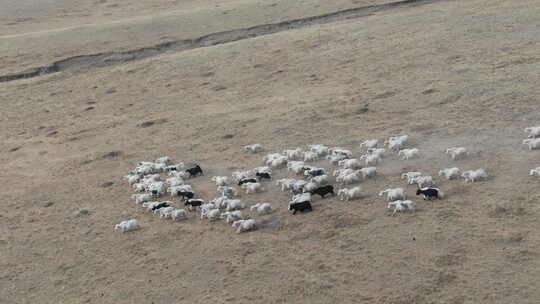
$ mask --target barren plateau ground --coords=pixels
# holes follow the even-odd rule
[[[333,1],[181,0],[0,1],[0,78],[69,59],[58,71],[0,83],[0,182],[2,186],[0,221],[0,303],[243,303],[536,304],[540,302],[540,179],[529,176],[529,170],[540,166],[540,152],[521,145],[526,127],[540,124],[540,2],[531,0],[470,0],[406,1],[398,5],[381,0]],[[267,192],[240,196],[246,202],[269,201],[277,210],[268,216],[254,216],[261,224],[256,231],[240,234],[221,221],[211,223],[194,217],[184,222],[165,221],[146,213],[129,198],[133,191],[122,178],[139,161],[166,155],[179,161],[200,163],[206,175],[189,181],[200,196],[209,199],[218,196],[210,177],[262,165],[262,154],[244,154],[243,145],[261,142],[269,153],[316,143],[349,148],[360,156],[360,140],[409,134],[409,146],[420,148],[422,158],[403,162],[393,154],[378,165],[378,177],[360,184],[368,197],[345,203],[334,197],[313,201],[314,211],[293,216],[287,212],[288,195],[266,183]],[[378,192],[389,187],[405,186],[400,173],[419,170],[433,176],[448,198],[438,201],[424,201],[414,195],[415,187],[407,186],[408,195],[418,203],[418,211],[390,217]],[[491,178],[483,182],[446,181],[436,175],[440,169],[455,166],[464,170],[485,168]],[[114,232],[113,225],[129,218],[138,218],[143,229],[128,233]],[[467,159],[452,162],[444,153],[446,147],[465,146],[472,152]],[[176,48],[178,41],[194,41],[193,48]],[[162,47],[137,56],[142,49],[168,42]],[[285,170],[275,170],[274,179],[290,175]],[[99,62],[91,55],[107,53]],[[332,169],[325,160],[316,164]],[[290,27],[287,20],[300,20]]]

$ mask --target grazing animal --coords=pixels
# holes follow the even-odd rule
[[[396,214],[396,212],[413,211],[415,210],[415,204],[413,201],[407,200],[396,200],[398,201],[389,202],[387,208],[389,209],[394,208],[392,215],[391,213],[392,216]]]
[[[165,169],[166,172],[177,171],[177,167],[175,166],[167,166]]]
[[[295,179],[287,178],[283,178],[285,179],[280,179],[276,181],[276,185],[281,187],[281,191],[285,192],[284,191],[292,189],[293,186],[296,181]]]
[[[308,183],[307,181],[303,180],[296,180],[292,186],[291,189],[294,194],[302,193],[304,188]]]
[[[257,167],[253,169],[253,172],[258,173],[266,173],[271,174],[271,170],[270,167],[266,166],[261,166],[263,167]]]
[[[448,148],[445,153],[449,155],[453,159],[451,160],[456,160],[461,159],[467,156],[468,153],[466,148],[462,147],[455,147],[451,148]]]
[[[139,181],[141,177],[137,174],[129,174],[123,177],[123,178],[127,180],[130,186],[131,186]]]
[[[270,154],[266,154],[263,158],[263,162],[267,163],[272,159],[279,158],[283,156],[279,153],[268,153]]]
[[[195,207],[199,207],[205,203],[205,201],[201,199],[189,199],[183,204],[187,207],[189,206],[191,208]]]
[[[150,162],[139,162],[132,173],[144,176],[147,175],[152,174],[159,173],[164,169],[164,165],[162,164],[158,164]]]
[[[397,151],[400,150],[408,139],[408,136],[406,135],[402,135],[404,136],[391,137],[383,143],[387,144],[389,149],[393,151]]]
[[[171,218],[172,214],[172,213],[175,209],[174,207],[170,206],[168,207],[166,207],[158,209],[152,212],[155,214],[157,214],[161,217],[159,218],[166,218],[164,219]]]
[[[345,169],[360,169],[362,166],[359,160],[357,159],[345,159],[338,162],[339,163],[337,164]]]
[[[333,176],[337,177],[340,176],[344,176],[355,172],[355,170],[351,169],[338,169],[333,171]]]
[[[184,185],[173,186],[169,187],[168,191],[170,192],[171,196],[178,196],[178,193],[181,192],[193,192],[191,185],[184,184]]]
[[[318,186],[317,184],[311,181],[308,182],[308,183],[303,186],[302,191],[303,192],[310,192],[316,189]]]
[[[260,144],[250,144],[252,145],[248,145],[244,146],[244,150],[248,152],[255,153],[257,153],[263,151],[263,146]]]
[[[211,221],[219,219],[221,214],[220,210],[216,208],[217,209],[202,209],[201,212],[201,219],[204,219],[205,217]]]
[[[360,160],[365,160],[365,164],[368,166],[376,165],[378,163],[382,160],[380,156],[377,154],[365,154],[361,156],[360,155]]]
[[[226,204],[229,199],[225,196],[221,196],[221,197],[216,198],[208,202],[210,203],[217,207],[217,208],[224,209],[227,207]]]
[[[160,181],[156,182],[153,182],[149,183],[146,189],[146,190],[154,196],[159,196],[163,195],[166,191],[167,188],[165,183]]]
[[[226,176],[215,176],[213,177],[212,178],[212,182],[213,180],[216,184],[216,186],[227,186],[229,182],[228,181],[228,177]]]
[[[198,207],[201,212],[202,213],[206,212],[210,210],[218,208],[214,203],[210,202],[206,203],[204,203]]]
[[[532,139],[527,139],[523,140],[523,144],[529,145],[528,146],[530,151],[531,150],[536,149],[540,149],[540,138],[530,138]]]
[[[169,165],[171,163],[171,159],[169,157],[166,156],[158,158],[155,162],[160,164]]]
[[[272,208],[270,204],[268,203],[258,203],[250,207],[250,211],[255,211],[260,215],[268,214],[272,212]]]
[[[245,189],[246,194],[260,192],[264,191],[264,189],[260,183],[256,182],[250,182],[248,183],[242,184],[242,186],[241,187]]]
[[[224,203],[226,206],[226,210],[229,211],[237,210],[246,208],[246,206],[238,199],[229,199],[224,202]]]
[[[280,168],[286,165],[288,161],[288,158],[278,153],[270,153],[272,154],[267,154],[263,159],[266,165],[267,165],[273,168]]]
[[[234,171],[232,174],[233,179],[237,182],[243,179],[249,178],[253,177],[253,172],[249,170],[245,171]]]
[[[177,174],[170,174],[168,175],[172,177],[166,179],[165,183],[172,187],[177,186],[183,185],[185,176],[187,175],[186,172],[182,171],[183,172],[174,172]]]
[[[229,198],[235,197],[238,195],[238,191],[235,188],[227,186],[219,186],[217,190],[223,195],[221,196],[225,196]]]
[[[482,168],[475,170],[471,170],[463,172],[461,176],[465,179],[466,182],[475,182],[481,180],[486,180],[488,176],[486,172],[483,168]]]
[[[178,171],[183,170],[185,166],[183,162],[181,162],[175,165],[170,165],[165,167],[165,171],[169,173],[173,173],[172,172],[176,173]]]
[[[347,156],[342,154],[331,154],[326,156],[326,159],[329,160],[331,164],[337,165],[339,161],[343,160],[347,158]]]
[[[317,185],[324,185],[328,183],[328,176],[326,175],[319,175],[321,176],[317,176],[310,179],[310,183],[311,182]]]
[[[420,188],[417,190],[416,195],[422,195],[424,199],[424,200],[428,200],[436,198],[436,199],[440,199],[444,198],[444,193],[438,188],[428,187],[424,187],[426,188]]]
[[[373,177],[377,175],[377,168],[375,167],[366,167],[359,170],[360,174],[361,173],[363,181],[364,180],[366,180],[368,178]]]
[[[272,177],[271,178],[271,173],[267,172],[256,172],[256,176],[259,180],[266,179],[271,179]]]
[[[280,168],[284,167],[287,163],[288,159],[286,158],[288,157],[282,156],[281,157],[273,159],[267,163],[270,167],[275,168]]]
[[[238,183],[239,186],[242,186],[243,184],[252,183],[256,183],[258,182],[257,179],[253,178],[247,178],[240,180]]]
[[[332,155],[342,155],[346,157],[344,158],[351,158],[352,156],[352,152],[349,150],[339,147],[332,147],[334,148],[330,148],[329,150]]]
[[[533,138],[540,137],[540,126],[535,126],[537,127],[529,127],[524,129],[525,133],[528,133],[528,138]]]
[[[325,175],[326,173],[325,169],[323,168],[311,168],[304,171],[304,176],[305,176],[309,179],[318,176]]]
[[[313,169],[316,167],[308,166],[303,166],[301,169],[301,174],[299,175],[306,175],[306,173],[305,172],[309,170]]]
[[[136,183],[131,186],[136,190],[136,191],[141,192],[145,191],[145,185],[142,183]]]
[[[420,172],[406,172],[401,174],[401,179],[407,179],[407,183],[409,184],[413,184],[415,178],[420,176],[423,174]]]
[[[307,192],[303,193],[302,193],[294,195],[289,203],[290,204],[303,201],[311,201],[311,193]]]
[[[304,201],[311,201],[311,193],[307,192],[302,192],[304,193],[295,194],[289,202],[289,204],[296,203]]]
[[[419,156],[419,149],[415,148],[411,148],[413,149],[405,149],[399,150],[398,155],[399,156],[401,160],[407,160],[420,157]]]
[[[161,180],[161,178],[159,174],[151,174],[143,176],[142,181],[143,183],[147,183],[156,182]]]
[[[184,180],[180,177],[175,177],[177,176],[168,178],[167,179],[165,182],[167,184],[171,187],[179,186],[184,184]]]
[[[159,202],[159,203],[153,206],[152,205],[151,211],[154,211],[158,209],[166,207],[170,207],[171,206],[170,202]],[[144,205],[143,206],[144,208]]]
[[[360,148],[362,148],[364,147],[368,149],[372,149],[377,147],[379,143],[379,140],[377,139],[373,139],[371,140],[367,140],[363,141],[360,145]]]
[[[289,211],[293,211],[293,216],[298,211],[302,212],[307,211],[312,211],[311,200],[311,194],[309,193],[303,193],[301,194],[295,195],[289,203],[289,207],[288,209]]]
[[[223,213],[222,212],[220,216],[221,218],[225,218],[227,223],[231,223],[243,219],[243,216],[241,211],[237,210],[238,211],[228,211]]]
[[[126,232],[135,230],[140,229],[141,226],[139,221],[135,219],[131,219],[129,220],[120,222],[120,223],[115,225],[114,228],[115,230],[119,230],[122,232]]]
[[[302,161],[289,161],[287,164],[287,169],[288,171],[292,171],[296,174],[299,174],[303,172],[305,167],[305,163]]]
[[[189,175],[191,177],[196,177],[198,175],[204,175],[202,168],[198,165],[196,165],[193,167],[185,170]]]
[[[170,176],[177,177],[175,178],[180,178],[184,179],[185,178],[189,178],[189,173],[188,173],[185,171],[169,171],[167,174]]]
[[[154,167],[156,171],[156,172],[160,173],[166,171],[167,165],[162,163],[156,163],[155,162]]]
[[[287,158],[289,160],[296,160],[303,159],[304,153],[303,155],[303,151],[299,148],[294,149],[284,150],[283,153]]]
[[[430,186],[433,185],[433,180],[431,176],[418,176],[409,180],[410,184],[416,184],[420,187]]]
[[[249,219],[245,220],[240,220],[233,222],[232,226],[233,228],[237,228],[236,233],[240,233],[245,232],[256,229],[256,221],[253,219]]]
[[[369,148],[371,149],[367,149],[367,154],[374,155],[378,155],[381,159],[383,158],[386,151],[386,149],[382,148]]]
[[[358,182],[360,182],[363,176],[360,170],[357,170],[347,174],[343,173],[336,177],[336,182],[343,184],[350,184]]]
[[[135,200],[136,204],[141,204],[145,202],[151,201],[153,197],[151,194],[133,194],[132,197]]]
[[[319,158],[319,154],[318,154],[315,152],[310,151],[306,151],[305,153],[304,151],[303,158],[304,162],[311,162],[315,161]]]
[[[140,182],[131,185],[139,191],[153,192],[151,191],[153,190],[157,190],[164,191],[163,186],[164,188],[164,184],[162,184],[159,174],[150,174],[152,175],[143,176]]]
[[[322,186],[308,192],[312,194],[310,195],[314,195],[316,194],[320,196],[324,199],[325,195],[330,194],[335,195],[334,191],[334,187],[331,185],[325,185],[327,186]]]
[[[446,168],[439,171],[438,174],[439,176],[443,176],[448,180],[454,179],[459,177],[460,172],[459,168],[455,167],[451,167],[453,168]]]
[[[297,211],[303,212],[312,211],[312,206],[310,201],[304,201],[302,202],[294,203],[289,205],[289,209],[288,210],[294,212],[291,214],[295,215]]]
[[[188,200],[193,198],[194,197],[194,193],[189,191],[178,191],[177,194],[177,196],[181,197],[184,200]]]
[[[176,209],[171,212],[171,219],[178,221],[182,220],[187,219],[187,214],[185,210],[183,209]]]
[[[146,202],[142,203],[142,207],[146,209],[148,211],[152,211],[154,207],[162,203],[162,202],[157,201],[153,201],[151,202]]]
[[[146,175],[141,178],[139,182],[132,185],[133,188],[137,189],[137,191],[142,191],[151,192],[151,190],[160,189],[160,191],[162,186],[164,185],[160,184],[161,180],[159,174],[149,174],[151,175]]]
[[[338,195],[340,199],[341,200],[345,200],[347,201],[359,198],[363,197],[362,196],[361,187],[357,186],[358,187],[350,188],[352,189],[343,188],[338,191]]]
[[[528,175],[533,176],[535,175],[540,177],[540,167],[537,167],[537,168],[530,170],[530,174]]]
[[[314,144],[309,146],[310,151],[316,153],[319,157],[326,156],[329,152],[329,148],[326,146],[318,144]]]
[[[379,195],[381,197],[385,195],[387,196],[387,201],[405,200],[406,198],[406,194],[404,189],[402,188],[390,188],[380,192]]]

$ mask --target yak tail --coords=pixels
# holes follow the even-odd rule
[[[438,194],[439,199],[443,199],[445,196],[444,192],[440,190],[439,189]]]

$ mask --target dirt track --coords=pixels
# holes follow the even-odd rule
[[[421,6],[380,12],[368,17],[312,26],[215,46],[165,54],[124,64],[74,72],[68,71],[1,84],[0,155],[4,201],[0,224],[0,303],[254,303],[537,303],[540,296],[535,283],[540,274],[539,180],[527,176],[529,169],[540,166],[540,153],[521,147],[524,126],[540,125],[539,100],[539,4],[535,1],[443,1]],[[260,141],[271,151],[315,143],[351,147],[359,156],[358,141],[368,138],[381,138],[407,133],[424,158],[406,162],[390,157],[379,166],[380,177],[362,184],[369,197],[346,204],[335,199],[316,200],[313,213],[289,216],[285,208],[287,196],[274,189],[257,196],[242,196],[246,202],[265,200],[280,207],[276,213],[260,219],[263,224],[258,231],[237,236],[228,225],[191,219],[185,223],[165,222],[142,211],[128,198],[132,191],[120,178],[138,161],[168,155],[178,160],[200,162],[207,171],[207,179],[193,180],[193,185],[202,195],[211,198],[215,193],[209,176],[261,165],[261,155],[245,155],[241,146]],[[398,173],[416,169],[435,175],[440,168],[456,165],[464,169],[486,168],[491,180],[475,184],[437,179],[449,198],[439,202],[418,202],[418,213],[387,217],[384,203],[376,194],[386,187],[403,185]],[[19,62],[10,42],[9,65],[1,74],[19,71],[55,61],[37,56],[42,52],[30,47]],[[143,230],[124,234],[113,232],[112,225],[132,216],[143,221]],[[444,148],[457,145],[469,147],[473,156],[456,164],[443,156]],[[70,57],[102,51],[91,45],[77,50],[77,43],[64,42]],[[155,42],[124,39],[122,48],[133,49]],[[245,10],[247,1],[225,3]],[[194,33],[188,28],[177,37],[212,33]],[[20,35],[26,31],[14,29],[6,34]],[[119,156],[105,157],[111,151],[121,152]],[[142,10],[139,16],[158,12]],[[50,30],[61,25],[51,22]],[[332,11],[351,8],[344,5]]]

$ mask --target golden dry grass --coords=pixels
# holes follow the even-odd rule
[[[476,0],[468,1],[446,1],[413,8],[388,11],[376,15],[152,58],[123,65],[72,73],[63,73],[0,84],[0,123],[3,211],[0,216],[0,303],[346,303],[537,303],[540,295],[535,283],[539,275],[539,180],[527,176],[529,169],[540,166],[540,153],[522,147],[523,127],[539,124],[539,5],[536,1]],[[358,154],[357,142],[367,138],[381,138],[406,133],[423,154],[422,160],[400,161],[392,155],[379,166],[380,176],[361,185],[369,197],[344,204],[334,198],[314,201],[314,212],[292,216],[286,212],[287,195],[272,187],[264,194],[243,196],[244,202],[269,201],[279,210],[262,218],[260,230],[238,235],[223,222],[210,223],[193,218],[182,223],[161,220],[144,212],[128,198],[132,191],[121,178],[138,161],[168,155],[175,159],[202,163],[207,177],[193,180],[193,185],[203,197],[211,198],[217,194],[209,176],[261,165],[261,156],[241,153],[243,145],[261,141],[270,152],[315,143],[350,147]],[[456,165],[464,169],[486,168],[491,180],[472,184],[437,179],[449,197],[442,201],[418,202],[419,211],[390,218],[377,191],[402,184],[398,173],[417,169],[435,175],[440,168]],[[144,228],[134,233],[114,233],[113,225],[131,216],[141,220]],[[444,149],[457,145],[471,148],[471,158],[455,163],[445,158]],[[103,157],[111,151],[122,152],[117,157]],[[155,123],[145,128],[140,126],[149,120]],[[287,174],[279,170],[276,178]]]

